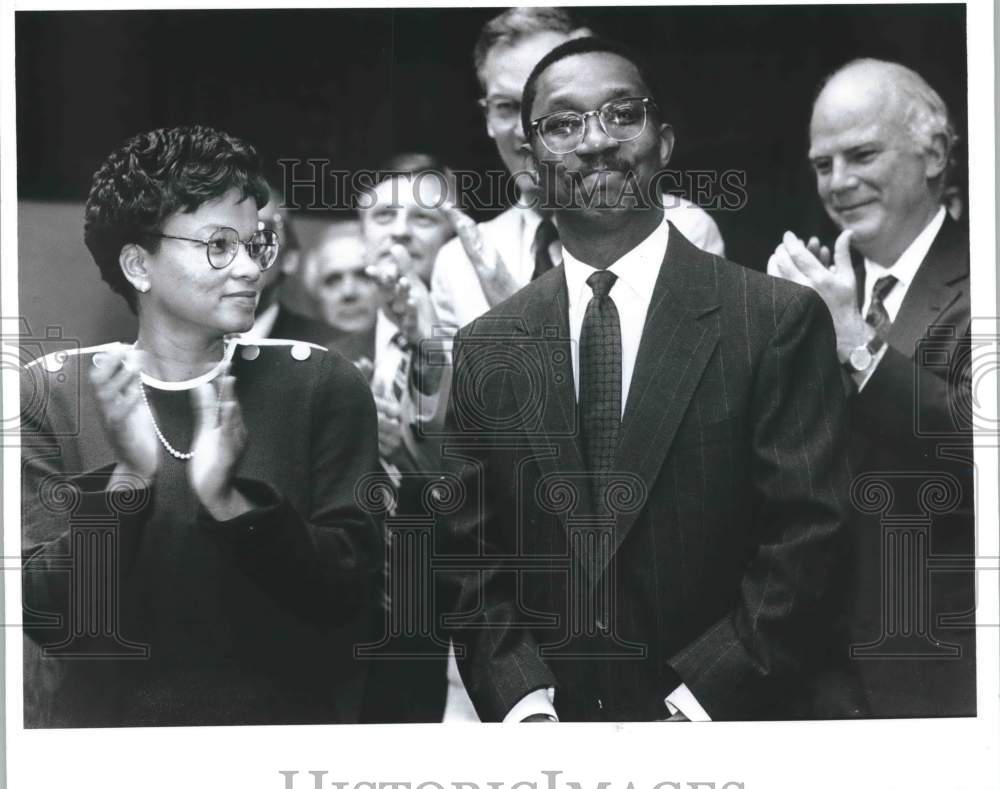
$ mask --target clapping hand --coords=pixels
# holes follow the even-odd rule
[[[856,299],[856,279],[850,256],[851,230],[842,232],[837,238],[832,257],[828,248],[822,247],[817,239],[812,237],[807,245],[791,232],[786,232],[767,265],[767,273],[811,288],[819,294],[826,304],[833,318],[837,339],[837,351],[841,361],[845,361],[853,349],[865,344],[872,338],[874,332],[862,318]]]
[[[143,352],[134,350],[124,351],[113,350],[95,354],[88,376],[94,388],[99,416],[108,439],[118,461],[115,474],[128,479],[134,484],[138,479],[147,485],[151,483],[159,466],[160,449],[151,414],[143,402],[141,376]]]
[[[232,482],[235,468],[246,446],[247,434],[238,400],[235,395],[235,379],[228,366],[214,382],[205,383],[192,391],[192,395],[196,424],[191,458],[188,467],[189,480],[192,488],[205,508],[218,520],[227,520],[250,509],[249,503],[233,487]]]
[[[488,304],[491,308],[514,295],[520,288],[494,247],[488,243],[476,223],[450,202],[446,202],[439,208],[452,225],[476,273]]]
[[[413,269],[409,253],[403,246],[388,239],[372,251],[366,271],[378,284],[384,300],[384,312],[399,329],[410,344],[415,346],[432,336],[435,314],[427,287]]]

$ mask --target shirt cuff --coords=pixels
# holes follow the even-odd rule
[[[558,719],[554,707],[554,688],[539,688],[527,694],[516,703],[503,719],[503,723],[519,723],[529,716],[536,714],[546,714]]]
[[[879,350],[874,356],[872,362],[864,372],[860,373],[855,373],[853,376],[855,381],[857,392],[860,393],[871,377],[876,369],[879,363],[887,351],[889,346],[888,343],[884,343]]]
[[[698,702],[686,684],[682,683],[666,697],[665,702],[667,708],[671,715],[681,712],[692,722],[710,722],[711,718]]]

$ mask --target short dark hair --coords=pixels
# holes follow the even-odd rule
[[[550,7],[513,7],[489,20],[480,31],[473,52],[473,58],[476,72],[480,82],[484,87],[482,74],[486,59],[493,49],[499,47],[509,47],[530,36],[542,33],[557,33],[570,34],[583,27],[566,8]]]
[[[605,52],[617,55],[634,65],[662,114],[666,110],[660,99],[656,80],[651,77],[652,72],[641,57],[636,54],[635,50],[619,42],[599,37],[585,37],[570,40],[560,45],[545,55],[535,66],[528,78],[523,93],[521,105],[521,115],[522,127],[526,138],[530,138],[531,113],[537,90],[537,82],[543,72],[556,62],[570,56],[595,52]]]
[[[394,177],[421,180],[426,175],[439,176],[450,200],[456,199],[456,181],[454,171],[442,160],[432,154],[420,152],[403,152],[391,156],[380,164],[374,174],[374,180],[360,187],[360,194],[372,195],[378,185]],[[357,211],[363,211],[374,206],[357,203]]]
[[[268,202],[269,192],[257,153],[253,146],[235,137],[205,126],[157,129],[135,135],[112,153],[94,174],[85,210],[84,240],[105,280],[114,292],[121,294],[135,313],[137,303],[135,291],[122,272],[119,263],[121,248],[132,243],[141,243],[155,253],[160,240],[148,234],[158,230],[167,217],[177,212],[193,212],[205,203],[222,196],[232,189],[239,189],[243,199],[253,197],[259,209]]]

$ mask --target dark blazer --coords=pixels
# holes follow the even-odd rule
[[[910,716],[975,715],[975,694],[973,474],[971,429],[970,302],[968,227],[946,219],[907,292],[887,338],[889,348],[861,393],[850,398],[852,460],[857,473],[853,488],[851,529],[855,555],[854,598],[850,609],[853,653],[871,701],[872,714],[879,717]],[[903,561],[915,573],[907,579],[891,568],[904,539],[912,542],[911,560]],[[864,261],[856,260],[860,300],[864,290]],[[914,603],[906,610],[892,609],[892,599]],[[892,518],[907,518],[912,527],[896,528]],[[883,596],[885,585],[895,598]]]
[[[275,338],[284,338],[315,343],[327,347],[333,331],[325,322],[298,313],[282,304],[271,330],[269,336]]]
[[[500,720],[530,690],[556,686],[556,708],[562,720],[649,720],[667,717],[663,700],[682,680],[713,719],[840,716],[855,712],[819,681],[824,657],[847,653],[832,629],[839,600],[847,483],[845,402],[830,315],[813,291],[754,272],[698,250],[671,226],[669,245],[655,285],[627,401],[614,475],[606,500],[615,517],[602,519],[590,498],[578,435],[563,267],[555,268],[458,333],[445,453],[455,462],[456,510],[440,533],[458,604],[450,622],[463,679],[482,719]]]

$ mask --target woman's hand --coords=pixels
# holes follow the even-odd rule
[[[239,404],[235,396],[235,380],[227,368],[217,379],[217,387],[210,382],[193,390],[192,394],[196,423],[195,435],[188,470],[191,487],[205,508],[218,520],[227,520],[249,510],[251,505],[232,486],[233,472],[245,448],[247,437]]]
[[[142,366],[142,352],[113,350],[96,354],[89,372],[90,381],[94,388],[99,415],[106,435],[118,461],[115,475],[133,483],[140,479],[145,485],[151,484],[159,466],[160,448],[151,415],[142,398],[140,370]]]

